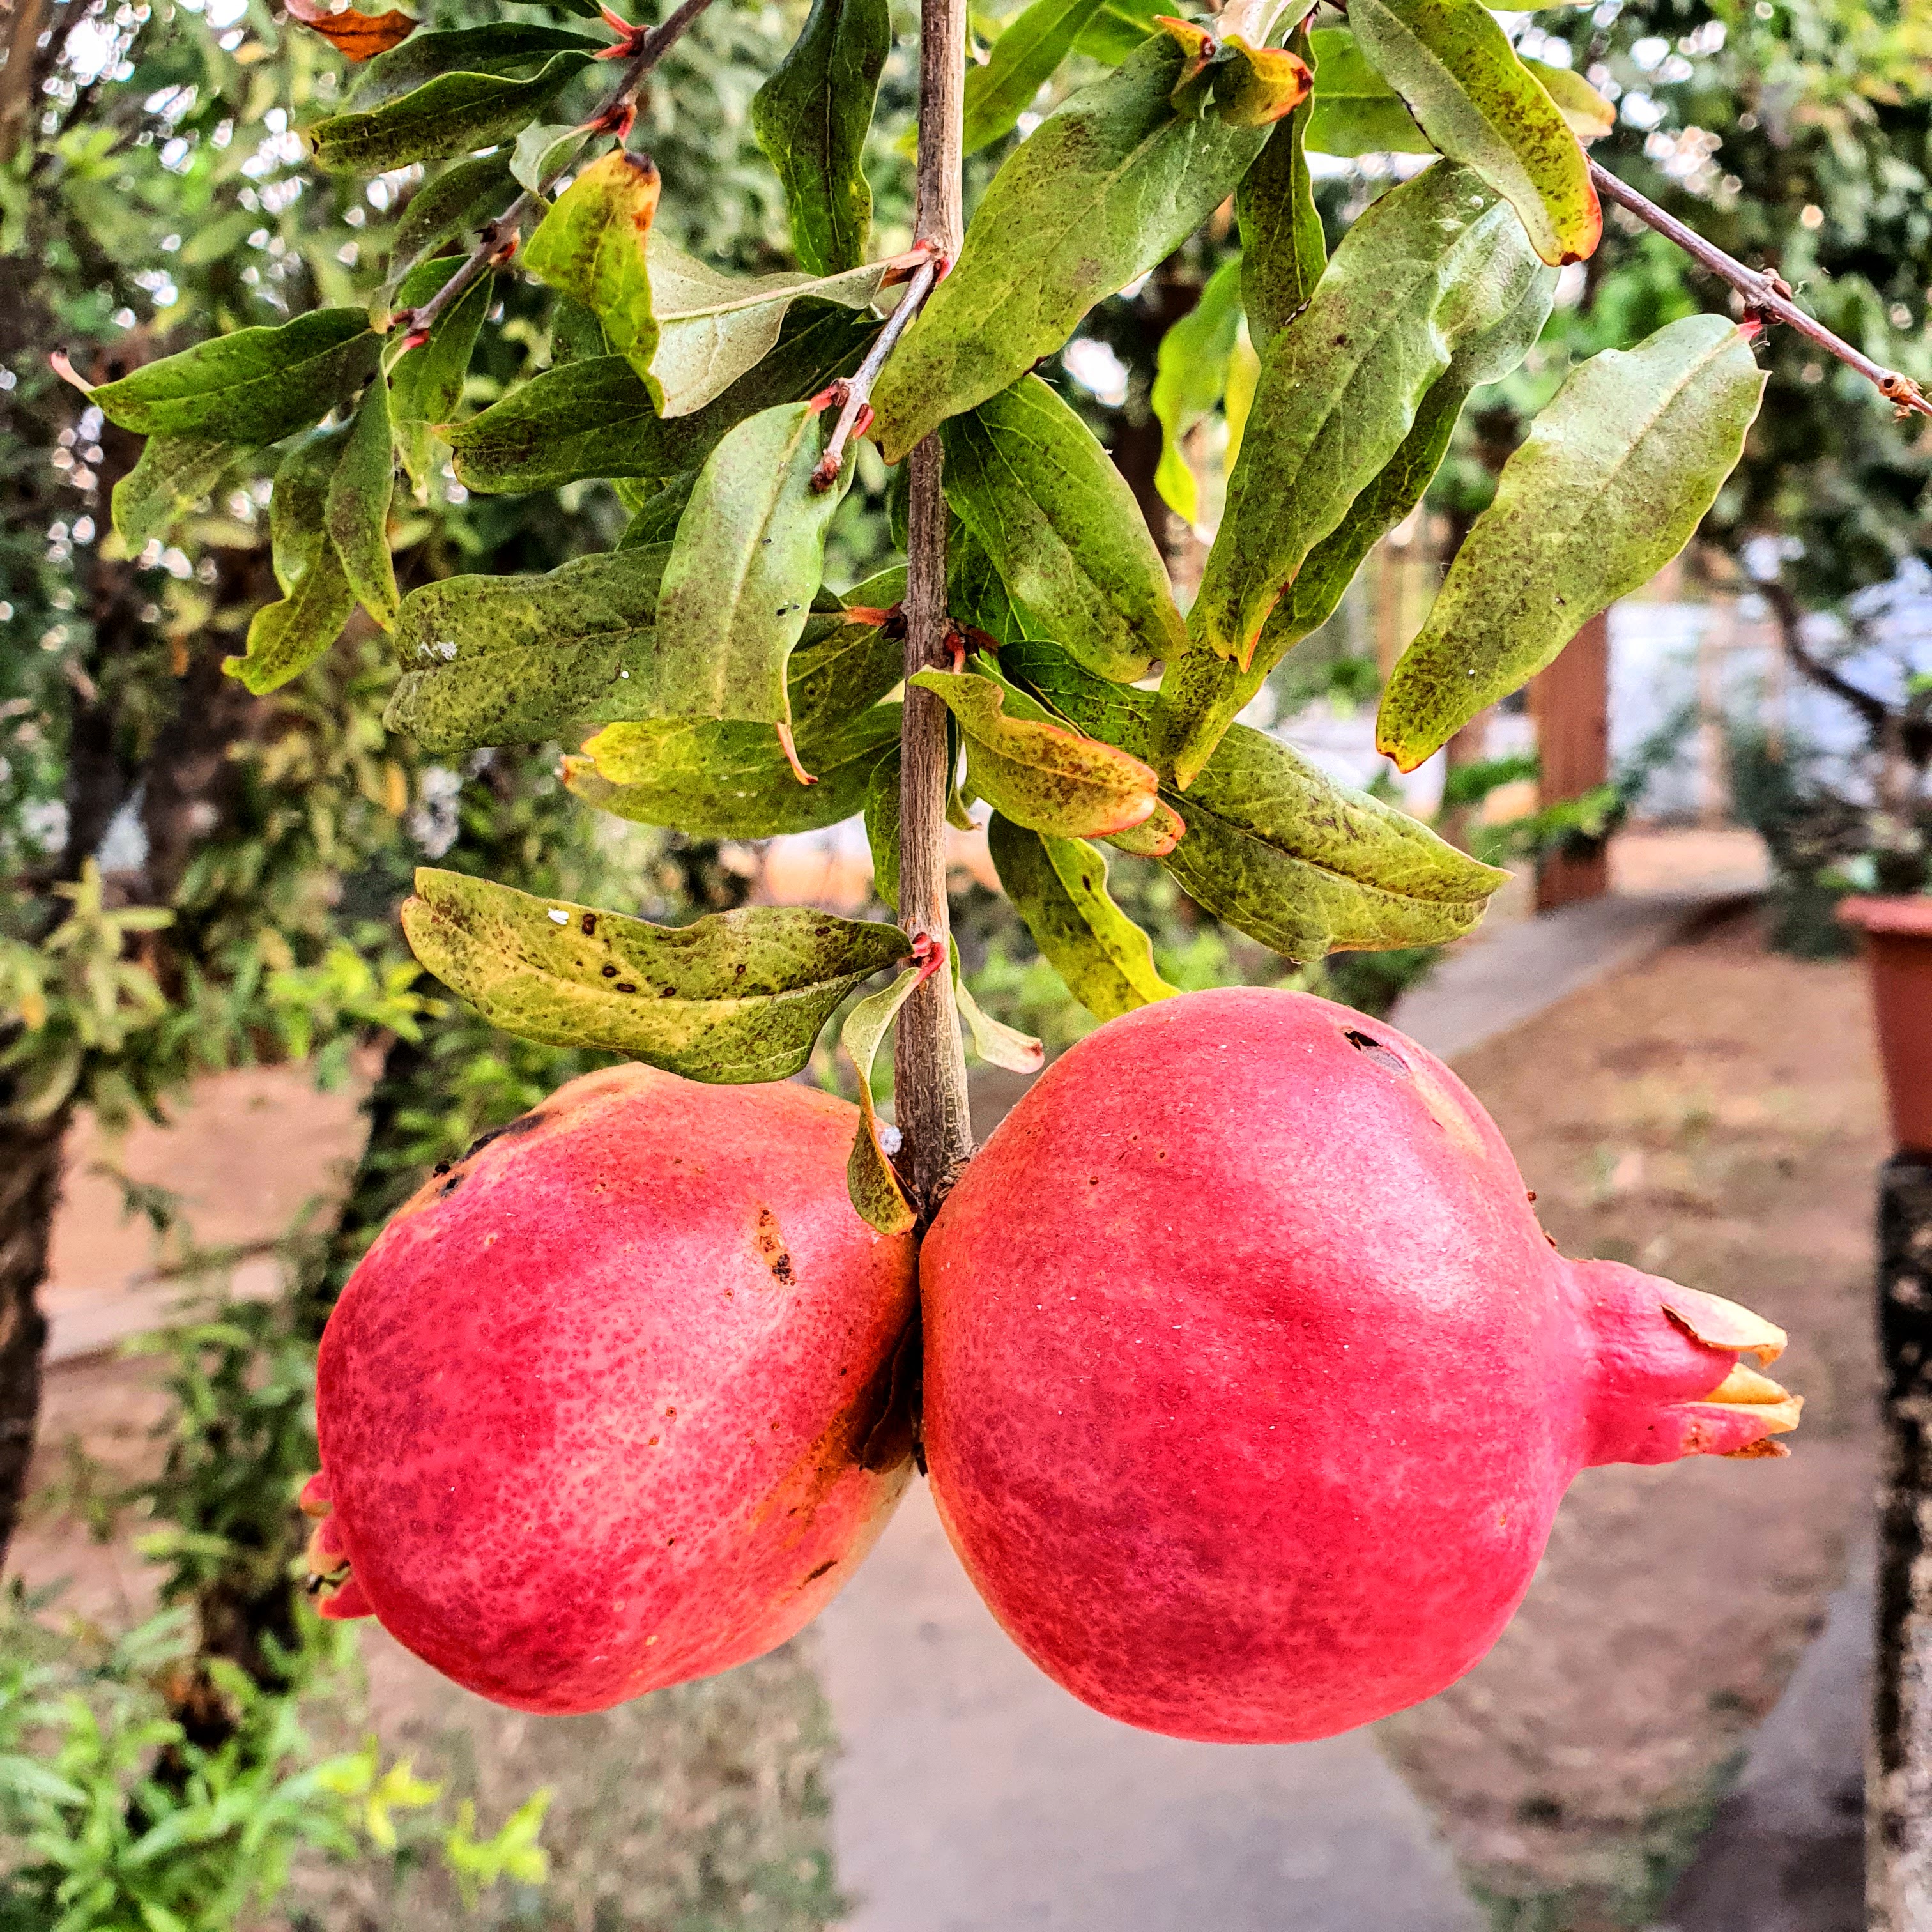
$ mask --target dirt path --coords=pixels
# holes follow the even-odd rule
[[[1862,981],[1855,965],[1795,962],[1766,954],[1749,920],[1736,920],[1581,994],[1458,1065],[1510,1138],[1546,1227],[1568,1252],[1612,1257],[1748,1303],[1792,1331],[1779,1375],[1808,1399],[1790,1460],[1587,1471],[1570,1494],[1529,1598],[1489,1659],[1450,1692],[1384,1726],[1384,1738],[1504,1926],[1524,1932],[1582,1932],[1646,1922],[1753,1726],[1774,1701],[1840,1571],[1846,1534],[1864,1520],[1871,1466],[1874,1360],[1869,1298],[1872,1172],[1884,1150]]]

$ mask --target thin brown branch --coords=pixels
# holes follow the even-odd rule
[[[844,392],[838,416],[824,455],[813,474],[813,488],[820,490],[830,488],[839,474],[847,443],[854,434],[862,435],[872,419],[869,398],[880,372],[894,346],[943,274],[945,263],[935,251],[921,247],[922,263],[912,276],[909,288],[852,377],[842,385]]]
[[[895,1107],[920,1214],[928,1221],[970,1157],[973,1146],[964,1054],[950,973],[937,974],[906,1000],[898,1022]],[[900,921],[915,938],[949,940],[945,818],[953,765],[946,707],[935,694],[910,684],[906,690],[901,734]],[[962,137],[965,0],[922,0],[916,238],[948,260],[956,258],[963,231]],[[941,445],[935,433],[909,454],[906,674],[952,663],[946,588],[946,508],[941,489]]]
[[[1932,416],[1932,403],[1915,381],[1872,360],[1797,306],[1789,285],[1775,274],[1748,268],[1593,160],[1589,163],[1591,176],[1599,193],[1678,246],[1701,266],[1742,293],[1750,312],[1789,327],[1869,381],[1901,410]]]
[[[572,164],[573,157],[552,171],[535,191],[525,190],[484,230],[471,254],[428,301],[394,319],[406,323],[412,344],[424,338],[440,316],[485,273],[508,261],[514,252],[520,224],[536,209],[538,202]],[[711,0],[685,0],[660,26],[636,34],[634,48],[611,91],[584,125],[592,130],[618,131],[628,128],[630,106],[637,90],[666,52],[711,4]]]

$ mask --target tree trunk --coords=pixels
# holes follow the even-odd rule
[[[1868,1909],[1871,1932],[1932,1932],[1932,1158],[1903,1152],[1881,1171],[1880,1202],[1879,1321],[1884,1408],[1880,1481],[1876,1670],[1868,1774]]]
[[[47,1328],[37,1295],[46,1271],[51,1226],[61,1186],[63,1138],[68,1118],[64,1108],[51,1119],[34,1124],[0,1119],[0,1565],[3,1564],[24,1496],[40,1401],[42,1355]]]

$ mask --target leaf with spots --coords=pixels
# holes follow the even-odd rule
[[[1450,365],[1422,398],[1408,434],[1376,477],[1356,496],[1340,525],[1313,548],[1264,621],[1248,668],[1196,643],[1167,663],[1160,692],[1160,764],[1184,788],[1191,783],[1230,722],[1252,700],[1288,650],[1328,621],[1372,548],[1415,508],[1447,454],[1465,400],[1473,388],[1510,375],[1536,343],[1552,308],[1558,272],[1538,261],[1526,246],[1497,262],[1484,304],[1466,306],[1457,318]]]
[[[1438,592],[1426,626],[1399,661],[1382,696],[1377,746],[1406,770],[1413,769],[1470,718],[1550,663],[1587,620],[1649,580],[1689,540],[1738,459],[1767,381],[1746,337],[1725,316],[1701,314],[1667,325],[1629,352],[1606,351],[1574,368],[1503,470],[1492,503],[1477,520]]]
[[[1001,29],[984,64],[968,65],[964,86],[963,152],[970,154],[1010,134],[1100,10],[1100,0],[1034,0]]]
[[[1142,44],[1118,69],[1066,101],[1010,154],[980,201],[952,272],[940,283],[889,360],[873,394],[880,448],[893,464],[939,423],[1006,389],[1042,358],[1058,352],[1087,310],[1168,256],[1228,198],[1268,139],[1269,129],[1231,127],[1214,114],[1181,116],[1170,100],[1188,55],[1166,33]]]
[[[361,308],[335,308],[314,310],[278,327],[250,327],[210,339],[144,365],[117,381],[92,388],[89,398],[116,424],[137,434],[210,438],[242,446],[266,446],[314,424],[355,392],[376,369],[382,345]]]
[[[943,477],[946,500],[990,560],[1024,626],[1034,634],[1052,638],[1099,674],[1128,682],[1144,674],[1151,660],[1179,650],[1186,636],[1162,559],[1130,488],[1078,413],[1036,376],[1028,374],[1006,390],[945,424]]]
[[[1155,773],[1140,759],[1058,721],[1026,694],[988,675],[924,670],[908,681],[938,695],[953,714],[966,740],[968,778],[976,793],[1016,823],[1059,837],[1098,836],[1138,825],[1150,816],[1157,801]]]
[[[386,632],[394,628],[399,597],[386,531],[396,460],[387,382],[379,375],[365,390],[328,481],[323,506],[323,523],[350,586],[370,616]]]
[[[223,668],[259,697],[298,676],[334,643],[356,608],[356,597],[325,524],[325,508],[330,483],[350,432],[345,425],[312,431],[292,446],[277,469],[270,504],[271,561],[284,598],[257,610],[250,622],[244,656],[224,658]]]
[[[151,539],[164,538],[198,501],[208,495],[242,452],[221,440],[177,435],[154,435],[146,438],[134,468],[115,483],[111,500],[113,527],[130,555],[137,555]]]
[[[995,814],[988,827],[989,848],[1000,882],[1041,952],[1060,974],[1075,998],[1102,1022],[1178,991],[1161,978],[1154,964],[1149,938],[1114,903],[1107,890],[1108,862],[1104,852],[1086,841],[1044,838]]]
[[[1476,0],[1351,0],[1348,17],[1358,47],[1401,98],[1434,148],[1475,171],[1515,208],[1540,256],[1553,266],[1586,258],[1594,251],[1602,230],[1600,206],[1578,137],[1543,84],[1522,65],[1497,20]]]
[[[390,410],[397,449],[413,482],[425,488],[434,467],[436,430],[448,424],[458,407],[478,334],[496,292],[487,277],[472,285],[460,299],[437,317],[426,340],[398,356],[389,372]],[[406,308],[428,300],[460,264],[453,256],[423,264],[404,280],[398,298]]]
[[[814,0],[799,38],[752,100],[752,132],[784,187],[795,252],[803,268],[814,274],[830,274],[856,267],[865,260],[873,198],[861,164],[881,76],[892,44],[889,0]]]
[[[1307,129],[1317,96],[1311,93],[1271,134],[1267,146],[1236,191],[1236,212],[1242,252],[1238,302],[1246,314],[1250,339],[1257,349],[1263,346],[1306,305],[1326,267],[1327,252],[1324,228],[1313,199],[1312,178],[1306,158]],[[1319,72],[1306,32],[1298,29],[1289,45],[1304,57],[1320,86]]]
[[[1447,165],[1432,167],[1378,199],[1352,226],[1304,310],[1269,342],[1227,492],[1227,503],[1188,622],[1195,644],[1248,666],[1264,622],[1314,548],[1341,523],[1354,500],[1392,458],[1410,433],[1421,398],[1448,367],[1455,339],[1474,326],[1486,326],[1494,290],[1512,286],[1520,264],[1532,258],[1521,226],[1509,208],[1470,170]]]
[[[647,156],[619,146],[584,168],[538,224],[523,252],[523,267],[531,274],[589,310],[600,321],[608,347],[646,378],[659,340],[645,252],[662,190],[658,171]]]
[[[1187,794],[1163,796],[1185,816],[1185,833],[1161,862],[1197,903],[1265,945],[1297,961],[1315,960],[1333,949],[1372,950],[1442,943],[1474,929],[1490,896],[1509,875],[1468,857],[1399,808],[1340,784],[1282,742],[1238,724],[1228,730]],[[1144,756],[1157,728],[1154,694],[1098,681],[1052,645],[1027,640],[1003,651],[1003,669],[1076,724]]]
[[[468,489],[485,494],[535,491],[589,477],[668,479],[698,469],[731,428],[774,404],[807,399],[857,367],[879,326],[872,317],[820,304],[806,302],[787,317],[776,349],[701,410],[668,419],[659,417],[650,389],[623,358],[602,356],[544,370],[450,434],[458,478]]]
[[[725,1084],[784,1079],[805,1065],[820,1029],[844,998],[868,976],[905,956],[910,942],[896,926],[849,920],[808,908],[749,908],[710,916],[676,928],[566,902],[538,898],[472,876],[422,868],[401,917],[410,944],[422,964],[497,1026],[543,1044],[616,1052],[691,1078]]]
[[[831,412],[803,402],[764,411],[730,430],[706,461],[678,526],[659,596],[657,652],[650,686],[655,710],[639,716],[734,719],[790,726],[786,667],[821,583],[826,531],[852,476],[852,451],[830,488],[814,488],[814,473],[830,431]]]

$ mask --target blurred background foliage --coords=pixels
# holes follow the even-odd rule
[[[394,670],[376,635],[359,631],[293,686],[257,700],[219,669],[274,588],[266,559],[267,470],[237,466],[172,545],[122,554],[106,506],[136,450],[50,370],[53,348],[98,380],[208,334],[370,295],[419,170],[366,184],[308,170],[297,130],[341,97],[341,59],[261,0],[14,0],[0,93],[0,1544],[11,1526],[32,1436],[42,1329],[32,1316],[70,1120],[159,1115],[198,1074],[253,1060],[305,1060],[320,1081],[364,1080],[370,1138],[339,1209],[290,1232],[280,1301],[225,1303],[225,1257],[200,1253],[168,1202],[142,1203],[208,1286],[204,1316],[166,1338],[172,1396],[163,1473],[136,1494],[95,1493],[97,1522],[145,1522],[163,1615],[133,1632],[90,1631],[16,1592],[0,1640],[0,1927],[227,1926],[267,1906],[293,1860],[358,1861],[385,1898],[435,1866],[456,1896],[492,1884],[506,1923],[818,1928],[840,1910],[824,1848],[824,1712],[796,1659],[653,1702],[654,1789],[684,1792],[654,1826],[655,1888],[616,1906],[572,1862],[540,1892],[542,1802],[498,1792],[493,1837],[411,1769],[360,1749],[353,1640],[310,1613],[292,1576],[303,1532],[292,1496],[314,1459],[309,1391],[320,1323],[362,1247],[425,1172],[589,1063],[497,1034],[416,976],[394,914],[421,860],[676,922],[745,896],[748,855],[596,820],[560,793],[550,746],[437,764],[380,724]],[[1932,11],[1841,0],[1612,0],[1518,19],[1526,52],[1586,71],[1621,116],[1600,158],[1745,260],[1776,267],[1840,334],[1914,374],[1932,374]],[[1789,634],[1932,550],[1927,443],[1848,373],[1773,334],[1771,388],[1744,464],[1705,530],[1708,569],[1779,593]],[[662,219],[686,247],[746,271],[789,266],[778,186],[749,135],[749,98],[797,32],[804,3],[714,7],[664,64],[639,120],[666,182]],[[1460,529],[1486,503],[1497,470],[1573,360],[1726,298],[1665,244],[1613,220],[1522,373],[1474,399],[1430,503]],[[1221,220],[1137,288],[1103,304],[1048,374],[1108,442],[1184,577],[1190,538],[1154,490],[1160,433],[1148,405],[1160,342],[1234,244]],[[446,470],[394,520],[403,586],[464,570],[540,570],[616,539],[625,512],[601,484],[523,497],[470,498]],[[1177,986],[1273,980],[1382,1009],[1426,955],[1348,955],[1296,973],[1192,907],[1158,868],[1120,857],[1114,886]],[[971,886],[960,902],[962,945],[986,1004],[1058,1047],[1089,1025],[1000,899]],[[914,14],[903,4],[869,158],[880,253],[909,238]],[[1796,871],[1844,865],[1894,833],[1802,797],[1790,770],[1740,766]],[[506,277],[465,394],[478,407],[550,358],[548,298]],[[1373,703],[1376,665],[1316,638],[1276,673],[1276,709]],[[830,548],[833,580],[856,580],[889,551],[884,472],[867,448]],[[1331,239],[1394,176],[1372,157],[1321,182]],[[1516,847],[1600,832],[1622,797],[1577,802],[1595,815],[1524,832]],[[573,12],[442,0],[437,26]],[[1031,123],[970,160],[974,193]],[[1076,56],[1034,112],[1098,70]],[[1017,8],[973,16],[981,52]],[[1874,722],[1875,758],[1920,741]]]

